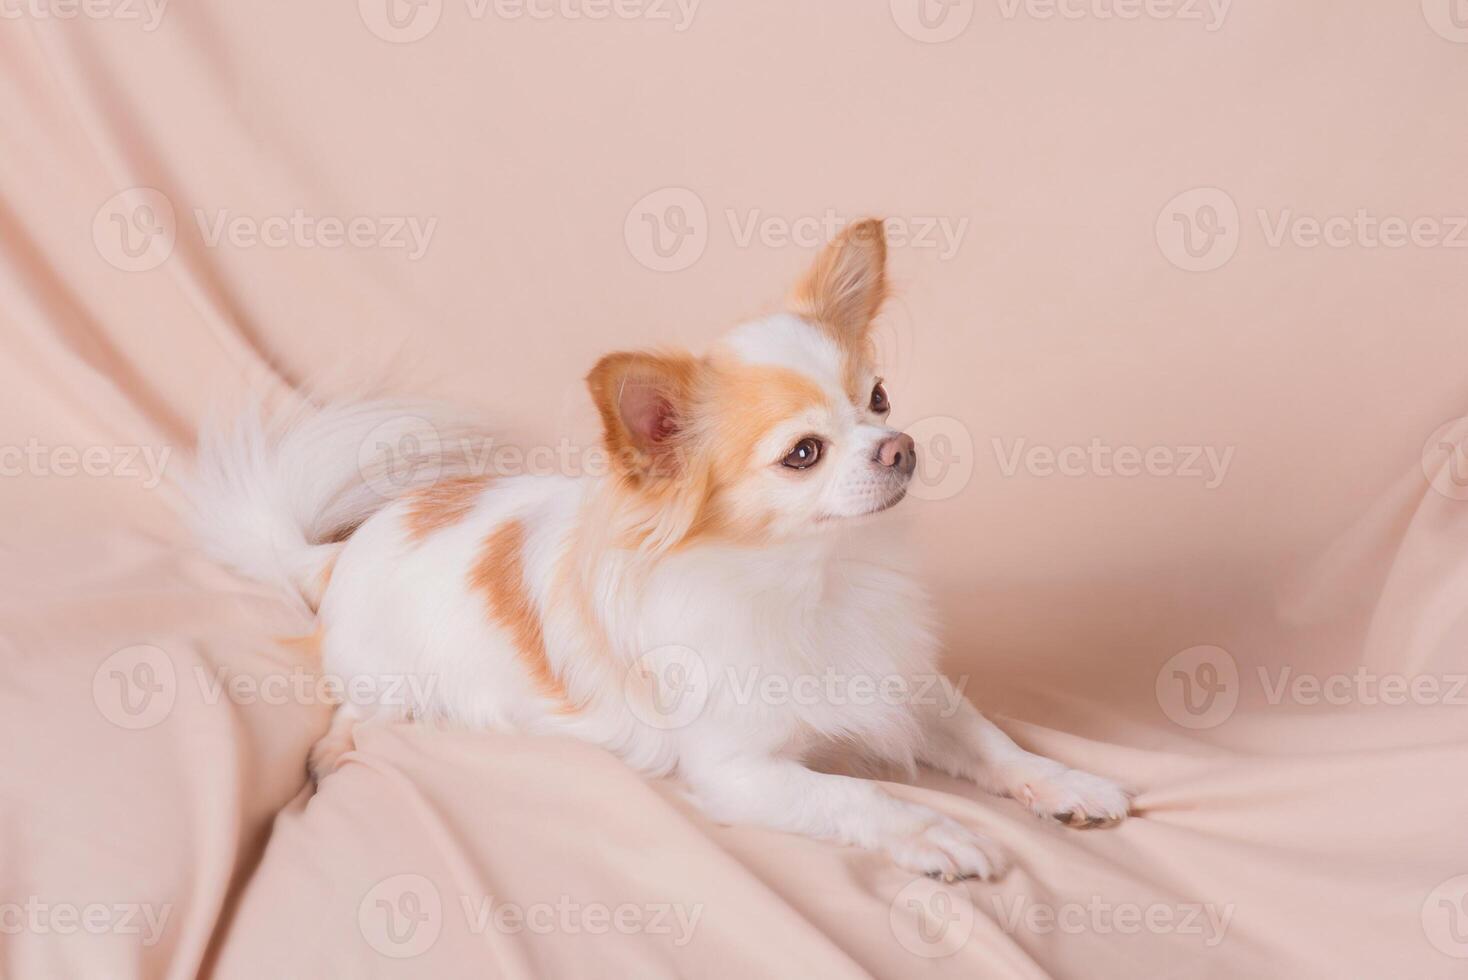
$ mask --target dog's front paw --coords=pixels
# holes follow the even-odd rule
[[[1109,780],[1086,772],[1059,767],[1056,771],[1025,780],[1016,790],[1015,796],[1039,816],[1055,819],[1072,827],[1091,827],[1114,824],[1125,818],[1130,809],[1130,798],[1122,788]]]
[[[933,812],[931,819],[922,826],[889,835],[882,842],[882,847],[899,866],[912,871],[949,880],[968,878],[990,879],[1001,876],[1007,865],[1002,849],[992,840],[965,827],[952,819]]]

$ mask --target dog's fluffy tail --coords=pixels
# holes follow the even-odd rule
[[[318,603],[328,570],[350,532],[396,497],[464,470],[463,455],[446,450],[466,446],[467,424],[441,406],[425,402],[376,400],[340,403],[270,418],[257,405],[230,422],[206,424],[201,430],[195,464],[183,481],[186,515],[206,553],[243,574],[303,598],[312,608]]]

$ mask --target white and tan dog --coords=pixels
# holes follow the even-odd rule
[[[416,676],[433,680],[393,703],[344,702],[309,759],[319,780],[352,748],[354,726],[373,719],[410,717],[522,732],[567,734],[604,746],[644,773],[676,773],[707,814],[883,851],[904,868],[935,875],[988,877],[1002,871],[1003,857],[993,842],[932,809],[899,800],[872,781],[813,770],[806,762],[834,744],[908,769],[921,762],[1021,801],[1038,814],[1079,825],[1120,820],[1129,800],[1117,785],[1021,749],[937,674],[937,652],[923,591],[867,541],[860,519],[900,502],[915,471],[914,440],[888,427],[888,397],[875,371],[869,331],[886,295],[886,247],[880,221],[854,224],[825,249],[794,293],[788,311],[739,325],[701,358],[681,353],[613,353],[597,363],[586,380],[603,424],[610,473],[576,478],[441,472],[384,499],[362,465],[367,434],[429,424],[424,407],[382,402],[346,403],[276,426],[251,413],[233,428],[203,435],[191,490],[196,524],[209,551],[248,574],[289,587],[317,606],[324,671],[341,679]],[[844,692],[928,692],[928,697],[769,697],[813,677]]]

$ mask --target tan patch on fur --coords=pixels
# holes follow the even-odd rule
[[[455,524],[467,515],[480,495],[492,482],[492,478],[484,476],[464,476],[444,479],[411,493],[406,499],[408,508],[404,520],[410,538],[419,542],[437,531]]]
[[[326,565],[321,565],[321,570],[316,578],[316,593],[311,598],[311,607],[318,610],[322,600],[326,595],[326,591],[332,583],[332,572],[336,572],[336,560],[343,555],[339,552],[326,559]]]
[[[776,425],[814,410],[828,411],[830,407],[826,393],[818,383],[794,370],[780,366],[745,363],[731,360],[711,366],[699,409],[705,417],[699,435],[708,442],[707,450],[720,477],[731,478],[746,467],[755,448]]]
[[[325,630],[324,625],[319,622],[311,634],[275,638],[278,644],[303,656],[315,660],[320,660],[321,656]]]
[[[721,490],[746,477],[751,469],[778,463],[778,458],[767,459],[755,458],[762,442],[776,426],[812,412],[825,415],[832,408],[828,394],[816,381],[794,370],[776,365],[750,364],[733,358],[710,360],[700,383],[696,436],[699,441],[698,457],[704,468],[689,475],[690,490],[698,494],[695,513],[679,543],[680,547],[708,538],[753,546],[765,542],[770,522],[768,515],[734,514],[726,506]]]
[[[486,597],[491,619],[509,633],[517,654],[537,691],[544,697],[558,703],[563,711],[569,709],[567,693],[563,684],[555,674],[548,659],[541,622],[525,583],[523,556],[525,541],[525,529],[521,521],[508,521],[499,527],[486,541],[480,557],[471,570],[470,586]]]
[[[885,268],[887,255],[884,226],[879,219],[865,219],[844,229],[820,254],[791,294],[790,303],[792,310],[824,329],[841,347],[844,365],[843,386],[854,405],[864,406],[870,393],[870,366],[874,361],[870,332],[871,325],[887,297],[888,287]]]
[[[339,552],[330,557],[323,566],[318,577],[318,584],[317,597],[323,596],[329,585],[340,554]]]
[[[615,516],[603,509],[617,499],[615,494],[597,495],[584,504],[555,569],[550,590],[551,601],[557,609],[574,613],[580,621],[579,635],[584,639],[587,663],[577,665],[589,668],[592,684],[599,673],[602,677],[618,675],[624,669],[613,656],[604,625],[592,602],[592,582],[596,577],[598,560],[605,555],[613,540],[625,538],[625,529],[619,527]],[[578,703],[570,700],[561,712],[575,712]],[[617,546],[636,548],[636,542],[621,540]]]
[[[832,407],[826,391],[814,380],[794,370],[778,365],[753,364],[716,354],[703,359],[665,355],[609,355],[587,379],[603,416],[605,444],[616,460],[617,447],[632,447],[616,411],[616,377],[629,371],[639,375],[637,383],[654,383],[668,393],[679,420],[654,467],[615,468],[620,478],[608,486],[605,520],[612,532],[607,541],[620,548],[660,550],[711,538],[750,544],[763,542],[768,520],[757,517],[730,514],[720,504],[719,489],[744,477],[752,465],[769,465],[779,460],[753,460],[756,449],[774,426],[814,410],[825,412]],[[668,374],[649,380],[649,376],[661,370]]]

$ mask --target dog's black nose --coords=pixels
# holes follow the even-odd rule
[[[903,432],[885,438],[877,447],[876,460],[880,465],[890,468],[906,476],[911,475],[916,468],[916,448],[913,438]]]

